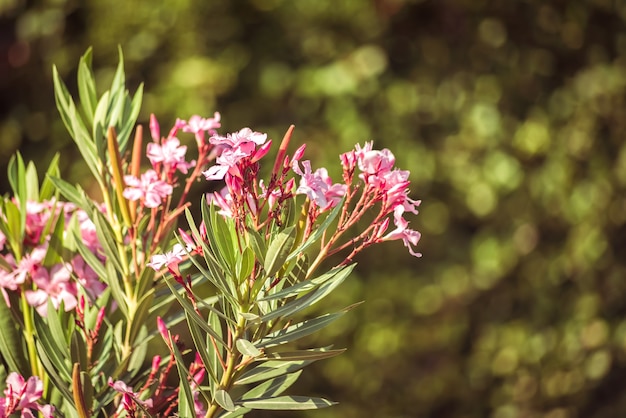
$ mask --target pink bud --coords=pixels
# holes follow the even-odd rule
[[[101,307],[99,311],[96,319],[96,323],[94,327],[94,330],[97,336],[97,334],[103,322],[105,315],[105,306]]]
[[[205,224],[204,221],[202,221],[199,227],[200,232],[202,240],[205,241],[207,240],[208,232],[207,234],[207,229]]]
[[[157,355],[156,354],[153,358],[152,363],[151,370],[155,372],[158,370],[161,362],[161,356]]]
[[[187,251],[191,252],[196,246],[196,244],[189,234],[186,233],[183,229],[179,228],[178,227],[178,231],[183,241],[186,245],[187,249]]]
[[[271,146],[272,141],[270,140],[269,140],[259,148],[258,148],[254,154],[251,159],[252,164],[253,163],[258,161],[267,154]]]
[[[149,125],[152,138],[155,143],[160,143],[160,128],[157,120],[154,114],[151,114],[150,118],[150,122]]]
[[[162,336],[168,346],[169,347],[171,343],[170,342],[169,332],[166,326],[166,325],[160,316],[158,317],[157,318],[157,326],[158,330]]]
[[[306,144],[303,144],[297,149],[291,161],[291,164],[292,166],[294,161],[299,161],[303,156],[306,148]]]

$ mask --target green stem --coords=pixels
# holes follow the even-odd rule
[[[44,374],[40,367],[39,360],[37,356],[34,338],[35,331],[34,328],[34,320],[32,314],[32,309],[26,299],[25,292],[21,291],[21,304],[24,321],[24,334],[27,345],[27,349],[29,358],[29,362],[31,366],[31,371],[33,376],[37,376],[44,380]]]
[[[220,381],[219,388],[228,391],[231,387],[233,383],[237,365],[241,357],[241,355],[235,347],[237,340],[244,334],[246,321],[241,315],[237,324],[235,333],[231,343],[231,351],[228,357],[225,371]],[[205,418],[212,418],[216,416],[221,407],[217,403],[213,402],[209,405]]]

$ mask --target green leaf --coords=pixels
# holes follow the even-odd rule
[[[110,94],[107,90],[100,98],[96,106],[93,119],[92,135],[98,142],[98,146],[94,145],[94,149],[102,158],[104,155],[105,144],[104,146],[104,130],[107,125],[107,112],[109,105]]]
[[[191,334],[194,345],[201,358],[203,364],[206,370],[211,381],[217,384],[219,383],[219,379],[216,374],[212,366],[212,362],[208,354],[208,347],[198,325],[190,318],[188,313],[185,311],[186,318],[187,318],[186,322]]]
[[[166,277],[165,280],[173,295],[174,295],[190,318],[198,324],[201,328],[203,330],[209,334],[218,342],[223,346],[227,348],[227,344],[223,340],[221,336],[214,330],[210,326],[194,309],[190,302],[188,301],[179,294],[173,283],[173,279]]]
[[[268,248],[264,263],[264,267],[266,274],[270,277],[274,276],[283,266],[294,244],[296,236],[296,230],[294,226],[291,226],[279,232],[273,239]]]
[[[30,374],[30,367],[24,355],[25,352],[22,335],[12,314],[4,299],[0,297],[0,353],[2,357],[6,362],[10,371],[18,372],[23,375]]]
[[[209,343],[212,348],[209,353],[210,363],[211,367],[216,371],[218,378],[222,378],[224,371],[220,362],[220,358],[224,358],[226,353],[226,349],[210,342],[210,337],[208,334],[206,341],[209,347]],[[211,328],[215,330],[218,334],[223,335],[224,333],[220,319],[218,315],[211,311],[208,316],[208,323]],[[213,382],[209,381],[209,385],[213,394],[218,389],[218,382]]]
[[[235,250],[237,243],[233,239],[237,239],[234,233],[234,225],[231,219],[226,219],[217,213],[214,205],[209,206],[203,198],[202,209],[204,222],[207,227],[207,232],[209,236],[209,242],[216,247],[216,254],[223,262],[224,269],[232,274],[235,268]]]
[[[42,183],[39,194],[39,201],[41,202],[50,199],[54,195],[55,189],[54,185],[49,177],[59,177],[60,173],[58,165],[60,154],[56,153],[53,158],[47,170]]]
[[[253,250],[249,247],[245,247],[242,253],[237,257],[236,268],[236,276],[238,280],[238,283],[241,283],[249,277],[254,267],[256,261]]]
[[[295,372],[305,367],[312,362],[307,360],[289,361],[279,361],[271,360],[262,363],[251,369],[246,371],[234,384],[237,385],[243,385],[267,380],[286,374]]]
[[[243,416],[247,413],[251,411],[249,410],[251,409],[238,406],[237,405],[233,411],[224,411],[217,416],[220,418],[235,418]]]
[[[329,294],[338,286],[342,283],[355,266],[354,264],[342,269],[330,279],[326,281],[320,286],[304,296],[289,302],[277,309],[261,317],[261,321],[265,322],[280,317],[288,317],[314,304]]]
[[[5,217],[6,223],[0,221],[4,233],[12,249],[14,254],[22,254],[23,234],[20,228],[20,223],[21,213],[17,206],[10,199],[3,199],[2,211]]]
[[[318,409],[328,407],[336,404],[337,403],[321,398],[298,396],[281,396],[274,398],[266,399],[248,400],[241,403],[245,408],[268,410],[307,410]]]
[[[293,341],[311,334],[325,327],[345,314],[345,311],[323,315],[314,319],[310,319],[290,326],[286,328],[277,331],[268,335],[255,344],[259,348],[266,348],[279,345]]]
[[[245,339],[238,339],[236,342],[236,346],[238,350],[241,354],[246,355],[250,357],[257,357],[262,354],[260,350],[253,344],[249,341]]]
[[[16,198],[19,204],[19,230],[13,231],[21,238],[23,236],[25,229],[27,211],[26,206],[28,198],[26,188],[26,178],[24,162],[20,153],[18,153],[11,157],[9,162],[8,169],[9,180]]]
[[[332,222],[338,215],[342,211],[345,196],[337,205],[328,215],[324,221],[320,224],[303,244],[294,251],[287,257],[287,261],[289,261],[304,251],[320,239],[325,231],[330,226]]]
[[[48,352],[44,345],[43,341],[39,340],[35,341],[38,356],[42,363],[55,388],[59,390],[67,402],[64,402],[64,408],[70,408],[68,412],[72,412],[71,416],[78,416],[74,406],[73,396],[66,383],[65,382],[71,381],[71,377],[69,375],[62,377],[58,374],[59,370],[65,371],[65,368],[59,369],[56,363],[52,362],[49,357]]]
[[[352,271],[355,265],[337,267],[313,279],[299,283],[264,297],[259,300],[264,301],[284,299],[306,293],[320,286],[330,280],[340,280],[348,276]]]
[[[250,244],[254,251],[256,256],[263,265],[265,262],[265,256],[267,252],[267,247],[265,241],[261,235],[257,231],[252,229],[248,229],[248,233]]]
[[[91,218],[95,225],[96,233],[105,255],[107,257],[107,261],[111,261],[117,270],[122,274],[126,270],[123,266],[115,239],[115,234],[110,224],[103,214],[98,209],[93,209]],[[125,250],[123,247],[121,251]]]
[[[39,182],[36,169],[34,164],[32,161],[27,164],[25,175],[25,190],[27,201],[38,201],[39,195]]]
[[[109,279],[107,276],[107,271],[105,267],[97,257],[86,245],[82,240],[78,224],[74,224],[72,231],[73,241],[76,245],[76,249],[85,261],[94,271],[100,279],[105,281],[108,285]]]
[[[67,129],[77,146],[83,158],[93,175],[99,180],[99,165],[97,149],[93,141],[79,116],[72,98],[67,88],[64,83],[60,78],[56,66],[53,66],[53,77],[55,96],[55,100],[61,117]]]
[[[108,258],[105,262],[105,268],[106,272],[101,278],[110,286],[113,297],[126,318],[130,317],[129,316],[129,310],[124,291],[123,291],[120,283],[118,274],[115,268]]]
[[[69,363],[70,359],[70,352],[66,343],[61,348],[53,335],[51,330],[42,318],[38,315],[34,315],[34,322],[38,337],[37,342],[47,360],[63,382],[71,382],[71,371]],[[42,358],[42,353],[40,353],[40,358]]]
[[[149,291],[145,293],[137,303],[133,317],[133,327],[130,332],[130,340],[134,342],[137,338],[140,330],[143,325],[144,327],[149,314],[149,310],[152,305],[154,298],[154,291]],[[136,295],[140,295],[138,292]]]
[[[141,108],[144,84],[142,82],[136,91],[131,103],[129,105],[128,113],[124,119],[120,130],[118,134],[118,139],[120,146],[120,152],[124,152],[127,147],[129,138],[130,138],[132,130],[135,125]]]
[[[229,394],[223,389],[220,389],[216,391],[214,396],[215,402],[225,410],[230,412],[235,410],[235,406]]]
[[[189,374],[180,352],[170,335],[169,337],[170,341],[170,345],[173,349],[179,376],[179,383],[180,381],[178,400],[179,398],[179,415],[187,417],[196,417],[193,406],[194,402],[193,396],[189,382]]]
[[[59,307],[57,310],[52,303],[51,299],[48,299],[47,304],[47,326],[50,332],[50,334],[58,349],[66,358],[70,357],[66,355],[69,354],[68,347],[70,340],[68,337],[73,333],[73,326],[72,326],[68,328],[62,320],[66,313]],[[40,320],[45,323],[43,319]],[[73,324],[73,320],[70,322]]]
[[[241,400],[272,397],[278,396],[294,384],[302,373],[302,370],[299,371],[280,376],[270,380],[268,380],[256,386],[241,396]]]
[[[58,177],[52,176],[48,177],[53,184],[69,202],[76,204],[80,208],[89,213],[90,209],[86,199],[84,191],[65,181]]]
[[[332,350],[324,348],[320,349],[298,350],[294,351],[266,354],[266,358],[259,358],[260,361],[267,359],[268,360],[292,361],[301,360],[310,360],[315,361],[334,357],[345,352],[347,349],[338,349]]]
[[[93,125],[93,119],[95,110],[97,103],[96,88],[93,74],[91,66],[92,64],[92,48],[89,48],[81,58],[79,62],[78,75],[78,88],[79,96],[84,113],[89,125]]]
[[[62,261],[62,256],[64,249],[64,245],[65,219],[64,214],[61,212],[56,220],[53,232],[49,236],[49,244],[44,258],[42,262],[43,266],[50,267]]]

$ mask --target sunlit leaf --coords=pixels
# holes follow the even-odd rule
[[[250,400],[242,401],[242,406],[253,409],[274,410],[307,410],[325,408],[336,404],[337,403],[321,398],[298,396],[281,396],[281,397],[266,399]]]

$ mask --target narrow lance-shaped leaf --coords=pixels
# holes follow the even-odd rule
[[[264,267],[267,275],[271,277],[281,269],[288,256],[295,241],[296,231],[294,225],[279,232],[269,245],[264,263]]]
[[[186,322],[191,334],[196,350],[200,356],[203,364],[208,374],[210,380],[214,383],[219,383],[219,380],[212,366],[212,362],[208,354],[208,348],[204,338],[198,325],[190,318],[188,313],[185,311],[186,318]]]
[[[282,396],[276,398],[252,400],[247,400],[242,402],[242,406],[253,409],[272,410],[308,410],[324,408],[337,404],[336,403],[322,398],[299,396]]]
[[[132,100],[129,105],[128,113],[125,118],[119,132],[118,137],[120,145],[120,150],[123,152],[127,147],[128,141],[130,137],[132,130],[135,125],[141,108],[143,92],[143,83],[138,87]]]
[[[3,298],[0,298],[0,353],[9,367],[9,371],[16,371],[25,376],[30,373],[30,368],[24,354],[24,348],[21,334],[17,327],[9,308]]]
[[[286,374],[295,372],[305,367],[313,361],[300,360],[298,361],[289,361],[285,362],[272,360],[264,362],[251,369],[244,372],[241,376],[235,383],[235,385],[243,385],[267,380]]]
[[[60,174],[58,165],[60,154],[56,153],[53,158],[47,170],[42,183],[40,190],[39,197],[39,201],[49,200],[53,196],[55,192],[55,188],[50,178],[51,177],[58,177]]]
[[[31,160],[26,167],[25,176],[25,190],[27,201],[38,201],[39,195],[39,182],[37,172],[34,164]]]
[[[283,344],[297,340],[313,333],[325,327],[345,314],[345,311],[331,314],[326,314],[316,318],[304,321],[272,333],[256,343],[256,347],[261,348],[265,348]]]
[[[90,126],[93,125],[93,118],[97,102],[95,82],[91,67],[92,59],[92,50],[90,47],[85,54],[81,58],[79,62],[78,75],[78,86],[79,96],[84,113],[85,116]]]
[[[179,401],[179,415],[184,416],[195,417],[195,412],[193,407],[194,403],[193,396],[189,382],[189,373],[183,360],[182,355],[170,335],[168,335],[169,339],[169,346],[172,348],[178,371],[180,384],[178,397]]]
[[[343,282],[354,266],[354,264],[343,270],[343,274],[338,274],[330,280],[326,282],[316,289],[304,296],[294,300],[267,314],[261,317],[261,320],[265,322],[280,317],[288,317],[302,310],[311,306],[328,295],[338,286]]]
[[[303,371],[299,369],[298,371],[277,377],[259,384],[241,396],[241,400],[249,399],[273,397],[278,396],[295,383]]]
[[[185,299],[179,295],[178,290],[174,286],[171,278],[165,278],[166,283],[169,287],[176,298],[192,320],[196,322],[203,330],[209,334],[218,342],[223,346],[227,348],[227,345],[219,334],[208,325],[206,321],[196,312],[191,304]]]
[[[341,211],[345,198],[344,196],[337,205],[328,215],[324,220],[314,231],[308,238],[304,243],[295,250],[287,257],[287,261],[289,261],[304,251],[310,246],[320,239],[326,230],[330,226],[332,222],[338,215]]]
[[[25,230],[27,207],[26,175],[24,162],[20,153],[18,153],[10,159],[8,169],[9,180],[16,198],[19,203],[19,230],[14,232],[19,235],[16,236],[22,237]]]
[[[280,352],[266,354],[265,358],[258,358],[257,360],[261,361],[265,360],[272,361],[280,360],[281,361],[296,361],[301,360],[316,361],[334,357],[345,352],[345,349],[338,349],[332,350],[324,348],[322,349],[315,349]]]

